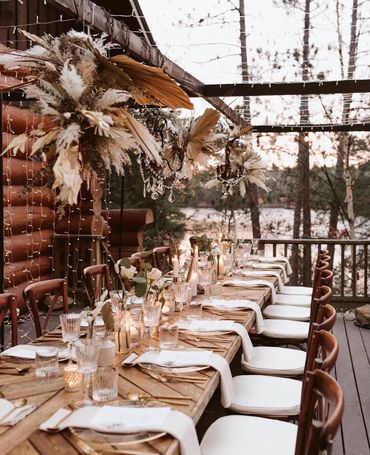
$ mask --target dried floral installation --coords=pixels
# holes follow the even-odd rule
[[[245,127],[234,127],[230,129],[229,133],[224,135],[224,147],[222,153],[218,156],[219,160],[215,167],[215,177],[206,183],[205,187],[210,188],[220,184],[224,187],[225,191],[223,195],[225,197],[232,195],[236,192],[239,192],[242,198],[246,196],[248,188],[250,184],[255,184],[266,191],[270,191],[266,185],[266,177],[265,172],[267,169],[267,165],[253,149],[251,138],[247,136],[253,130],[250,125]]]
[[[106,42],[106,36],[94,36],[73,30],[58,37],[47,35],[40,37],[22,31],[36,45],[25,51],[14,51],[0,54],[0,62],[6,69],[23,70],[27,67],[34,78],[28,86],[22,87],[28,98],[36,99],[36,109],[42,115],[52,119],[54,125],[48,128],[43,124],[32,130],[15,138],[5,149],[15,151],[24,149],[30,137],[34,139],[32,154],[40,153],[53,175],[53,188],[59,191],[58,198],[62,204],[76,204],[83,180],[92,187],[102,185],[106,171],[114,170],[121,175],[130,163],[133,156],[149,168],[162,166],[160,145],[144,125],[134,118],[128,110],[128,104],[131,99],[140,104],[148,104],[173,108],[192,108],[189,97],[163,70],[141,64],[124,55],[108,58],[108,51],[113,45]]]

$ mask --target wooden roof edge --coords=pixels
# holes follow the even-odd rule
[[[95,4],[90,0],[45,0],[49,3],[57,7],[68,14],[79,18],[86,24],[97,30],[107,33],[110,38],[122,46],[127,54],[137,60],[149,65],[157,66],[165,70],[167,74],[177,81],[186,92],[191,96],[202,97],[214,107],[234,123],[241,125],[246,123],[244,119],[221,99],[216,97],[205,97],[203,93],[204,84],[170,59],[164,56],[160,50],[155,46],[151,46],[143,39],[130,30],[127,26],[113,17],[101,7]]]

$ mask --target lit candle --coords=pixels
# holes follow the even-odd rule
[[[177,257],[175,255],[172,260],[173,274],[173,278],[178,278],[179,274],[179,262]]]
[[[68,392],[76,392],[80,390],[82,382],[83,376],[81,370],[80,372],[77,365],[67,365],[64,369],[63,375],[64,381],[65,390]]]

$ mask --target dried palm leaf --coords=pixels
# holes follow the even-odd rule
[[[160,68],[156,67],[152,67],[138,62],[125,55],[119,55],[110,59],[115,63],[133,80],[134,89],[138,89],[138,91],[132,91],[135,100],[140,104],[154,103],[160,106],[164,106],[172,108],[182,108],[193,109],[193,105],[188,96],[178,84]]]
[[[29,39],[33,42],[37,43],[44,48],[48,49],[49,45],[49,43],[47,42],[42,38],[36,35],[30,33],[24,30],[20,29],[19,30],[25,37]]]
[[[16,154],[19,149],[22,153],[25,153],[28,140],[28,135],[24,133],[14,137],[14,139],[10,142],[1,155],[3,155],[9,151],[12,150],[14,155]]]
[[[197,118],[194,123],[190,131],[188,140],[186,148],[187,155],[191,160],[196,161],[199,154],[202,153],[202,148],[206,142],[210,141],[212,132],[218,121],[220,117],[220,113],[213,109],[206,109],[203,115]]]
[[[43,135],[33,143],[31,155],[32,155],[40,149],[45,146],[51,143],[58,135],[62,128],[58,127],[52,129],[47,133]]]
[[[140,147],[143,151],[150,159],[150,160],[155,161],[159,164],[162,162],[159,152],[159,145],[146,127],[135,119],[126,109],[123,108],[119,109],[115,109],[118,119],[117,124],[120,124],[126,128],[133,136],[135,140]]]

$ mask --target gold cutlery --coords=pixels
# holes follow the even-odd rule
[[[27,403],[27,399],[25,398],[19,398],[13,402],[13,408],[7,412],[2,416],[0,421],[0,425],[2,425],[2,421],[3,423],[16,409],[26,405]]]

